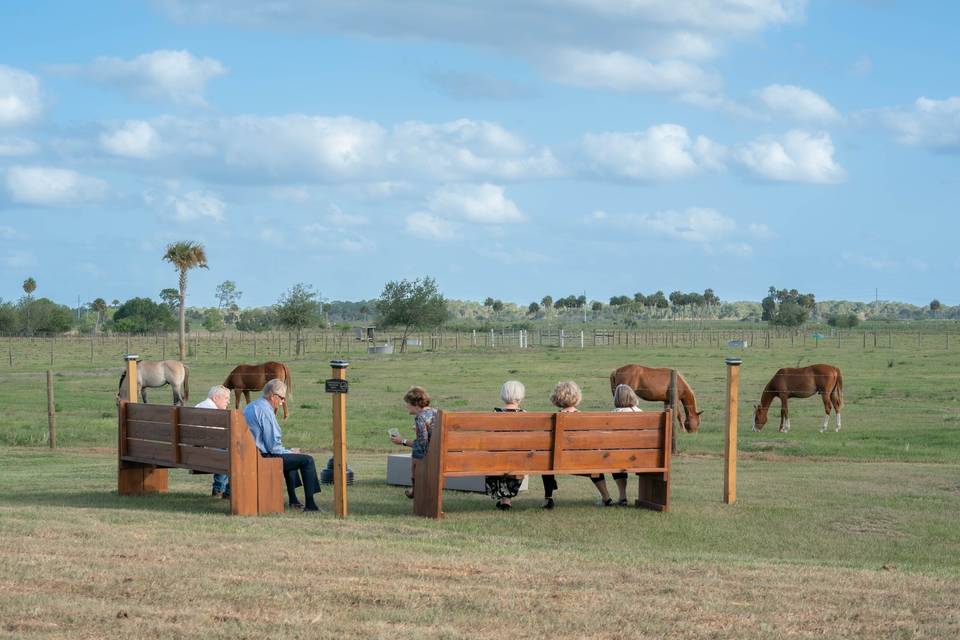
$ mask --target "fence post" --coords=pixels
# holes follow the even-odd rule
[[[671,434],[672,438],[671,443],[671,453],[677,453],[677,446],[676,435],[678,428],[680,428],[678,391],[677,380],[678,375],[676,369],[671,369],[670,372],[668,395],[670,403],[672,416]]]
[[[726,422],[724,452],[724,479],[723,502],[730,505],[736,501],[736,472],[737,450],[738,400],[739,376],[739,370],[742,360],[738,358],[727,358],[725,362],[727,366]]]
[[[333,475],[335,515],[340,518],[345,518],[348,514],[348,506],[346,488],[347,477],[346,470],[346,392],[334,391],[332,397],[333,456],[334,460]],[[332,379],[346,382],[346,369],[350,364],[345,360],[331,360]]]
[[[49,446],[52,450],[56,448],[56,436],[55,413],[55,408],[53,382],[52,370],[48,369],[46,372],[47,390],[48,427],[48,434]]]

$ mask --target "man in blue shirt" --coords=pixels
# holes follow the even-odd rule
[[[276,418],[276,411],[284,404],[287,389],[285,383],[278,379],[272,379],[265,385],[261,397],[247,406],[244,411],[244,416],[257,447],[263,457],[281,457],[290,506],[297,507],[303,506],[304,511],[320,511],[314,500],[314,494],[320,492],[320,486],[313,457],[303,453],[298,449],[288,449],[283,446],[281,430]],[[304,505],[298,501],[295,491],[297,484],[297,471],[299,471],[305,495]]]

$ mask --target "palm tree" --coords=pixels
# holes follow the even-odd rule
[[[185,329],[185,302],[187,282],[187,272],[194,267],[208,268],[205,252],[202,244],[188,241],[180,241],[169,245],[162,259],[169,262],[177,269],[179,276],[179,357],[181,361],[185,359],[186,352]]]
[[[106,301],[102,298],[98,298],[91,302],[90,305],[91,309],[97,313],[95,328],[95,333],[99,333],[101,325],[103,321],[103,315],[108,307]]]
[[[23,282],[22,287],[28,299],[30,299],[33,293],[37,287],[37,283],[33,277],[29,277]]]

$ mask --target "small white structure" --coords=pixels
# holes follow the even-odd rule
[[[733,348],[738,348],[743,349],[749,347],[749,342],[746,340],[729,340],[727,346]]]
[[[387,476],[387,484],[401,486],[411,486],[411,454],[406,453],[388,455]],[[470,476],[466,477],[447,478],[444,489],[466,491],[485,493],[485,476]],[[527,491],[529,476],[524,476],[520,489],[522,491]]]

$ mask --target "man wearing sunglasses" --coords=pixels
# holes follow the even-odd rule
[[[281,430],[276,417],[277,410],[284,404],[287,390],[285,383],[278,379],[271,379],[263,388],[262,396],[247,406],[244,411],[244,416],[258,449],[263,457],[281,457],[289,502],[291,507],[302,507],[304,511],[311,512],[320,511],[314,500],[314,494],[320,492],[320,485],[316,470],[315,462],[312,456],[301,453],[300,449],[288,449],[283,446]],[[304,503],[300,503],[294,491],[299,479],[303,484],[305,497]]]

